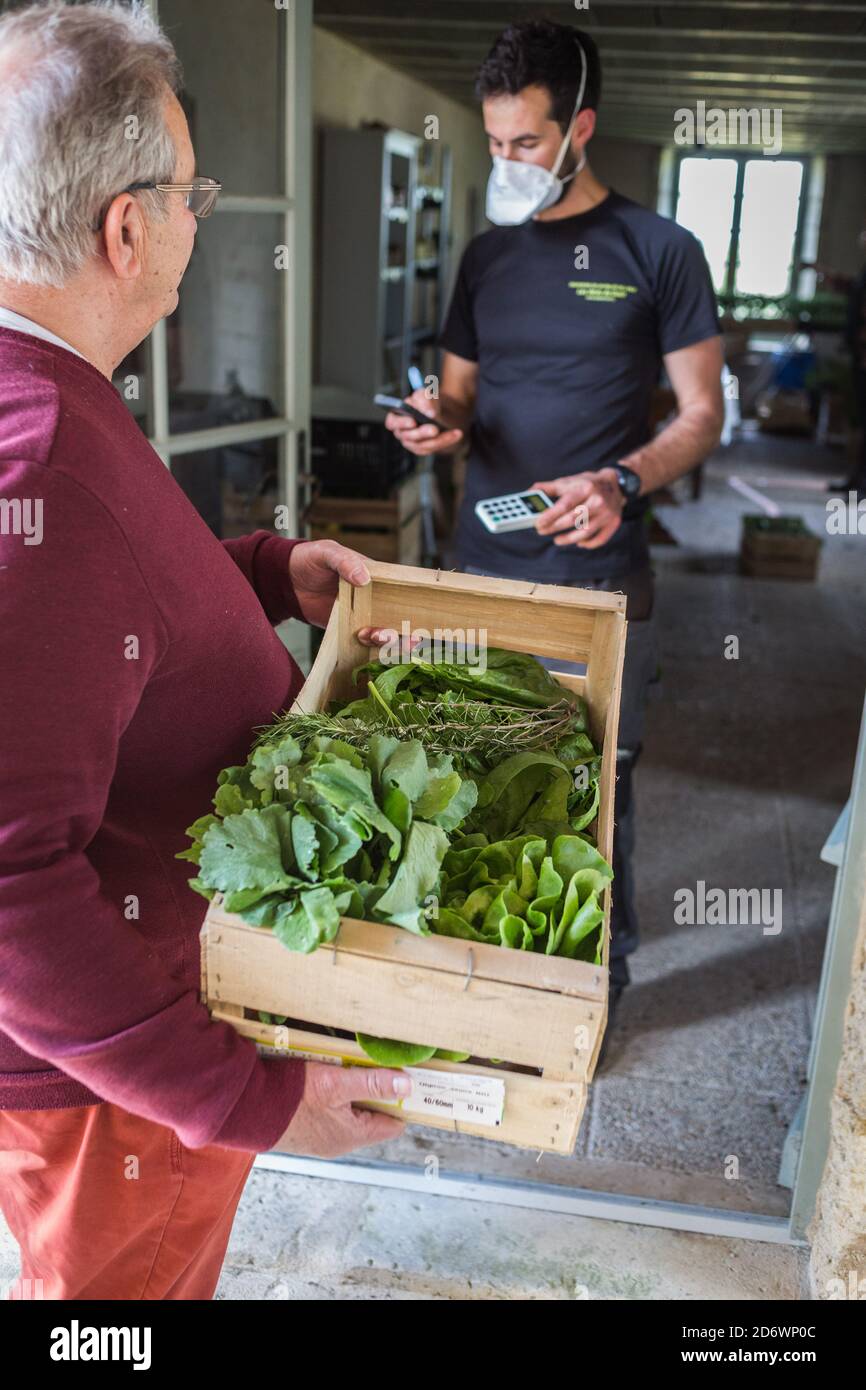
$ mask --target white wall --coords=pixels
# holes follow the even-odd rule
[[[192,99],[191,125],[200,173],[222,180],[224,194],[273,194],[278,192],[278,154],[282,116],[278,110],[278,14],[271,3],[212,0],[190,7],[188,0],[160,0],[160,20],[175,44],[183,65],[185,90]],[[274,247],[280,237],[280,220],[275,216],[217,213],[199,226],[194,253],[182,287],[180,310],[169,322],[171,383],[186,391],[224,392],[228,372],[235,371],[246,394],[275,399],[279,378],[279,272],[274,267]]]

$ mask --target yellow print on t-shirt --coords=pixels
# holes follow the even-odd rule
[[[638,291],[636,286],[604,282],[584,281],[568,281],[569,288],[573,289],[576,295],[590,302],[612,302],[621,300]]]

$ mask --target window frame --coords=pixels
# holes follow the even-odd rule
[[[749,150],[736,150],[723,147],[709,151],[691,147],[676,149],[671,190],[671,217],[675,221],[679,198],[681,170],[684,160],[693,158],[734,160],[737,164],[733,214],[726,259],[724,284],[715,292],[721,296],[732,296],[736,293],[735,282],[740,236],[746,164],[754,159],[763,162],[798,162],[804,167],[799,199],[797,222],[794,235],[792,258],[788,284],[781,297],[795,293],[800,278],[804,230],[811,190],[812,168],[812,156],[782,153],[777,156],[765,156]]]

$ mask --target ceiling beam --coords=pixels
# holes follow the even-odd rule
[[[800,75],[810,76],[806,69],[815,68],[818,76],[828,75],[832,67],[866,69],[866,54],[845,59],[823,54],[818,57],[773,55],[750,53],[723,53],[713,49],[700,50],[688,45],[680,49],[614,48],[606,46],[601,52],[604,78],[611,71],[633,63],[646,66],[651,62],[663,61],[678,63],[677,72],[683,60],[705,62],[710,66],[715,63],[721,71],[729,64],[754,64],[759,68],[775,67],[795,68]],[[406,55],[415,55],[422,61],[433,58],[468,66],[479,66],[487,49],[473,41],[452,42],[439,38],[415,37],[405,34],[380,39],[354,36],[348,41],[356,45],[374,46],[379,54],[386,53],[395,61]]]
[[[823,87],[834,93],[841,88],[851,88],[853,94],[866,93],[866,84],[862,78],[842,78],[836,75],[776,74],[756,74],[736,71],[648,67],[643,64],[628,68],[620,66],[609,69],[605,74],[603,89],[604,105],[610,91],[623,89],[640,80],[651,82],[654,87],[663,87],[673,82],[701,83],[707,88],[738,86],[743,91],[764,91],[776,88],[802,88],[808,91],[817,91]],[[410,70],[420,76],[427,74],[450,75],[468,82],[474,78],[477,62],[469,59],[456,61],[443,54],[431,52],[424,57],[403,55],[377,49],[377,55],[381,61]],[[792,90],[791,96],[800,94]]]
[[[643,40],[651,36],[688,40],[703,39],[717,41],[755,42],[760,41],[799,44],[866,44],[866,33],[844,30],[828,33],[825,28],[796,31],[786,28],[775,30],[750,29],[746,27],[735,29],[685,28],[670,26],[607,24],[599,23],[594,14],[592,25],[586,22],[591,12],[577,12],[594,36],[637,37]],[[496,13],[473,18],[433,17],[426,13],[414,14],[402,0],[375,0],[378,13],[359,15],[351,0],[351,6],[345,11],[330,9],[316,10],[315,23],[352,31],[379,30],[392,26],[397,19],[403,26],[409,25],[420,30],[461,30],[478,29],[499,32],[508,19],[500,6]],[[470,6],[467,0],[461,0],[460,15],[465,15]],[[327,0],[331,7],[340,0]],[[863,23],[866,26],[866,15],[861,12]]]
[[[390,23],[382,20],[382,33],[344,33],[341,26],[333,26],[341,37],[360,47],[374,47],[379,51],[417,50],[422,58],[435,50],[458,61],[480,64],[493,35],[489,33],[485,38],[431,38],[404,32],[396,36]],[[767,66],[767,53],[730,53],[716,49],[696,49],[693,43],[680,48],[658,47],[649,50],[645,43],[622,49],[611,44],[601,43],[602,66],[605,73],[622,58],[651,65],[658,57],[676,61],[682,58],[707,64],[754,63],[763,71]],[[830,68],[866,68],[866,51],[856,58],[824,53],[814,57],[772,53],[771,58],[772,67],[817,68],[823,72]],[[748,35],[727,34],[729,40],[748,42]],[[645,39],[664,39],[664,31],[652,31]],[[845,40],[840,38],[840,45],[844,50]]]
[[[864,6],[847,0],[835,4],[832,0],[603,0],[604,11],[626,8],[630,10],[675,11],[709,10],[715,13],[733,11],[775,12],[790,17],[805,13],[841,13],[864,18]],[[319,22],[321,13],[334,12],[336,6],[341,14],[352,14],[357,8],[353,0],[322,0],[314,6],[314,21]],[[538,5],[550,9],[552,0],[522,0],[523,8]],[[477,6],[487,5],[498,10],[502,9],[502,0],[473,0]],[[467,0],[437,0],[440,5],[465,8]],[[578,11],[574,16],[579,25],[587,13]],[[559,9],[573,9],[563,0],[559,0]],[[411,19],[411,11],[404,6],[404,13]]]

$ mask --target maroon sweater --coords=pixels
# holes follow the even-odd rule
[[[0,1036],[0,1108],[20,1110],[72,1107],[108,1100],[175,1130],[183,1143],[263,1151],[275,1144],[297,1108],[303,1088],[303,1063],[262,1058],[229,1024],[211,1021],[199,998],[199,940],[205,902],[186,885],[194,867],[173,857],[188,845],[184,828],[209,809],[219,769],[246,759],[252,729],[291,701],[303,678],[271,625],[300,613],[287,574],[292,542],[263,531],[227,543],[217,541],[142,434],[112,385],[88,361],[29,335],[0,327]],[[42,543],[26,544],[12,500],[42,502]]]

